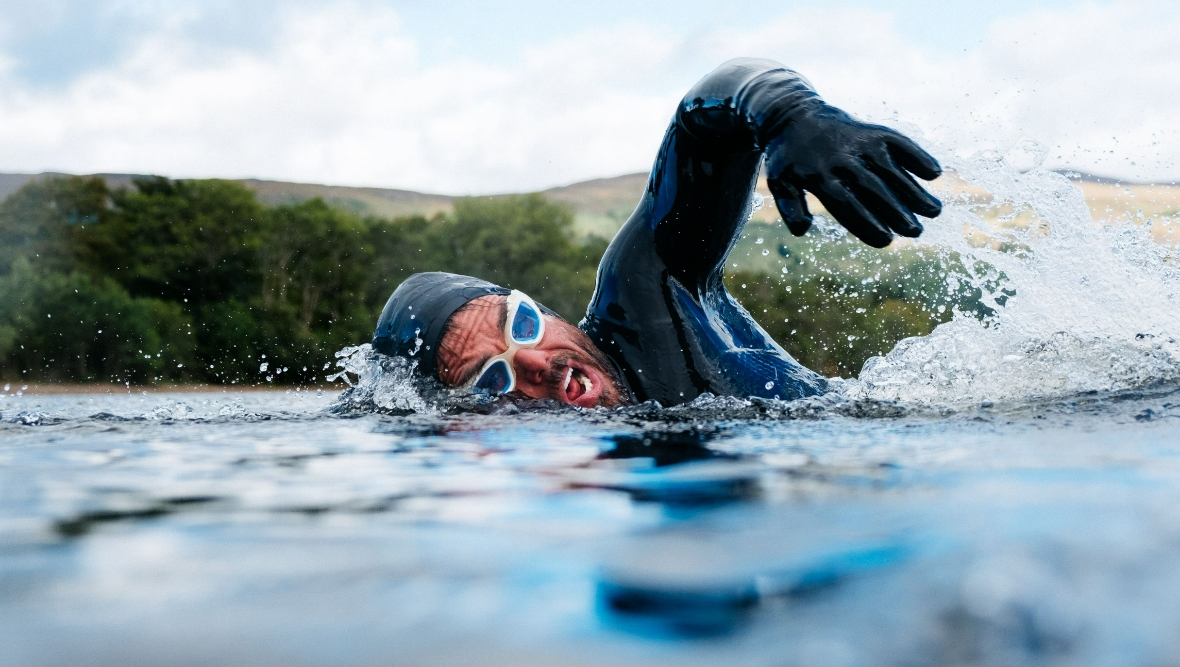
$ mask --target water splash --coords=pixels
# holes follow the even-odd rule
[[[1044,153],[1024,142],[1014,154],[983,153],[966,159],[944,160],[968,186],[947,198],[943,216],[930,224],[921,241],[958,256],[968,273],[948,276],[948,290],[961,281],[979,289],[995,314],[982,320],[961,311],[926,337],[902,340],[889,354],[867,361],[857,381],[844,384],[842,391],[847,398],[945,404],[1038,398],[1094,391],[1115,391],[1180,380],[1180,316],[1176,294],[1180,287],[1174,249],[1152,242],[1149,227],[1131,224],[1099,225],[1092,219],[1081,190],[1065,177],[1038,166]]]
[[[383,355],[373,350],[369,343],[358,346],[348,347],[336,352],[336,366],[343,370],[324,378],[330,383],[341,379],[350,386],[340,397],[333,409],[339,412],[380,410],[384,412],[434,414],[438,412],[437,406],[427,400],[428,393],[414,373],[418,361]]]
[[[143,415],[144,418],[150,420],[180,420],[193,419],[197,417],[196,411],[192,406],[185,402],[180,400],[175,400],[157,406]]]

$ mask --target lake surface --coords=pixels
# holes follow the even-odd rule
[[[826,398],[794,403],[706,399],[675,409],[641,406],[617,410],[536,409],[501,400],[468,412],[394,414],[340,409],[335,393],[280,392],[0,397],[0,663],[18,665],[329,665],[334,664],[665,665],[1165,665],[1180,658],[1180,386],[1162,385],[1047,400],[931,408],[867,399]]]

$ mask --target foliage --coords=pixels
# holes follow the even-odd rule
[[[602,240],[575,241],[572,212],[539,196],[460,199],[451,215],[364,220],[316,199],[294,205],[265,208],[251,191],[237,183],[219,180],[177,181],[156,177],[135,180],[133,188],[110,191],[102,180],[67,177],[32,180],[0,205],[0,375],[12,379],[90,381],[312,382],[321,378],[336,349],[368,339],[385,299],[401,280],[415,271],[440,270],[471,274],[528,292],[571,320],[579,318],[592,290],[597,263],[607,244]]]
[[[264,212],[251,191],[237,183],[219,180],[173,181],[160,177],[136,179],[134,190],[119,189],[111,193],[113,208],[104,221],[77,231],[75,235],[86,269],[115,279],[135,295],[146,295],[176,302],[206,304],[231,298],[248,299],[258,292],[261,275],[255,256],[264,241]]]
[[[734,284],[733,293],[761,325],[802,364],[827,376],[855,376],[867,358],[887,353],[900,339],[929,333],[943,318],[918,304],[895,298],[883,298],[870,290],[856,291],[841,283],[821,280],[808,281],[797,291],[791,286],[783,286],[772,276],[762,273],[736,272],[729,278]]]
[[[948,273],[964,273],[958,258],[902,242],[885,249],[873,249],[846,235],[834,222],[820,222],[803,238],[792,237],[783,225],[751,224],[731,255],[726,285],[763,328],[802,364],[828,376],[854,377],[868,358],[886,353],[903,338],[928,334],[938,323],[948,321],[956,310],[980,316],[988,314],[979,301],[980,293],[957,281],[947,281]]]
[[[107,278],[94,279],[80,272],[64,273],[34,269],[27,260],[20,259],[9,274],[0,280],[0,352],[8,368],[20,370],[10,376],[23,379],[136,382],[185,379],[189,375],[194,349],[189,320],[178,305],[155,299],[131,297],[120,285]]]
[[[106,219],[109,196],[105,183],[100,177],[86,178],[54,178],[34,180],[10,195],[0,205],[0,276],[9,274],[18,260],[24,258],[46,269],[68,271],[74,266],[75,233]]]
[[[429,220],[420,217],[399,219],[373,227],[374,244],[377,249],[379,284],[387,294],[408,275],[420,271],[446,271],[479,277],[501,285],[524,291],[572,322],[581,319],[593,290],[598,262],[607,247],[607,241],[594,236],[581,243],[575,241],[572,212],[567,207],[546,201],[540,194],[492,198],[466,198],[455,201],[454,214]]]

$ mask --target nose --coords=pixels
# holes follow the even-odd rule
[[[530,396],[536,398],[546,397],[545,388],[545,377],[550,365],[549,354],[534,348],[518,350],[513,361],[514,368],[517,378],[518,389]]]

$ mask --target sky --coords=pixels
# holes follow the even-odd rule
[[[0,3],[0,172],[154,173],[177,177],[259,178],[462,194],[528,191],[589,179],[648,170],[678,100],[696,80],[730,57],[754,56],[774,59],[804,74],[826,100],[865,120],[901,127],[943,159],[989,150],[1001,153],[1036,142],[1045,165],[1138,181],[1172,182],[1180,178],[1180,7],[1174,0],[952,2],[928,0],[718,1],[476,2],[350,0],[288,1],[46,0]]]

